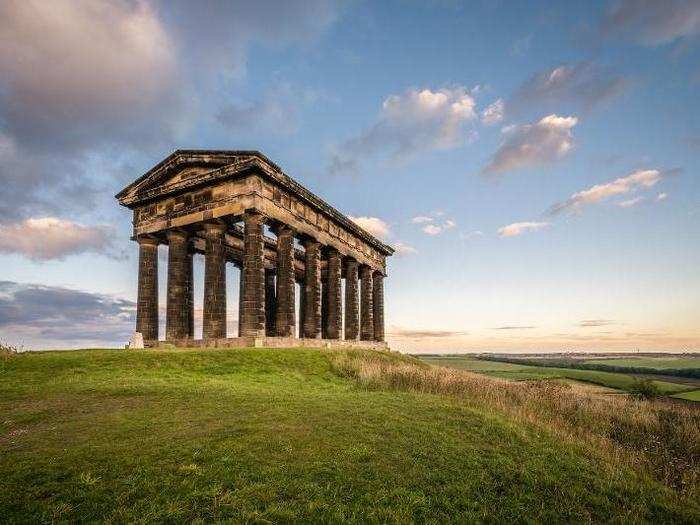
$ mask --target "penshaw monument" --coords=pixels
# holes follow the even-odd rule
[[[139,245],[138,288],[136,330],[142,334],[146,346],[172,345],[179,346],[349,346],[384,348],[384,279],[386,275],[386,259],[394,250],[285,174],[279,167],[258,151],[221,151],[177,150],[115,196],[121,205],[133,210],[133,238]],[[229,261],[240,269],[238,337],[227,337],[226,286],[226,265]],[[202,339],[194,339],[193,254],[205,255]],[[165,342],[159,342],[158,245],[168,245]]]

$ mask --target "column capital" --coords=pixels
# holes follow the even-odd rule
[[[222,222],[217,221],[215,222],[207,222],[202,224],[207,234],[212,233],[225,233],[227,229],[227,225]]]
[[[295,236],[297,233],[295,229],[287,224],[276,221],[270,224],[270,229],[274,234],[278,236],[286,234]]]
[[[157,247],[159,245],[159,241],[156,237],[145,235],[141,235],[143,236],[139,236],[135,239],[137,243],[141,246],[153,246]]]
[[[183,240],[188,238],[188,232],[184,230],[176,229],[171,229],[167,231],[166,235],[169,241],[173,239],[183,239]]]
[[[305,249],[312,248],[319,248],[321,247],[321,243],[314,238],[309,236],[304,235],[306,236],[302,237],[301,241],[302,247],[303,245]]]

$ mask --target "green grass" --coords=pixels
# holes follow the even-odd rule
[[[677,394],[673,396],[672,397],[686,400],[700,402],[700,390],[692,390],[694,391],[685,392]]]
[[[700,369],[700,358],[674,358],[652,357],[632,357],[628,358],[609,358],[585,360],[584,363],[595,364],[603,364],[634,367],[645,367],[659,370],[668,369]]]
[[[427,362],[453,368],[483,373],[490,376],[514,380],[554,379],[565,379],[594,384],[617,390],[624,391],[630,390],[634,386],[636,379],[633,375],[614,372],[549,367],[541,366],[541,367],[485,360],[467,356],[461,357],[439,357],[429,356],[421,359]],[[693,390],[695,387],[684,384],[660,380],[652,381],[658,388],[661,394],[670,395]]]
[[[457,398],[435,394],[366,389],[334,372],[328,350],[236,350],[114,351],[103,350],[22,354],[5,361],[0,372],[0,521],[12,523],[109,521],[116,522],[254,521],[259,522],[509,522],[518,521],[547,522],[613,521],[698,522],[700,506],[647,475],[598,452],[589,442],[563,442],[539,426],[522,423],[498,411],[471,407]]]

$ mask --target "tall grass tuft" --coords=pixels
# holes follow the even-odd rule
[[[647,400],[637,397],[604,395],[575,389],[566,384],[548,380],[523,382],[513,382],[464,371],[432,366],[410,358],[400,358],[376,352],[349,351],[332,354],[332,367],[337,374],[353,379],[368,389],[386,389],[458,396],[474,407],[487,407],[547,429],[560,437],[570,440],[592,442],[600,450],[649,473],[667,485],[684,494],[692,496],[700,495],[700,410],[662,400]]]

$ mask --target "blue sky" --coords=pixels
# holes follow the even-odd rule
[[[401,1],[203,2],[199,8],[187,2],[59,0],[51,3],[11,0],[0,7],[0,262],[0,339],[33,347],[66,347],[121,344],[133,329],[137,248],[130,240],[130,213],[117,205],[113,195],[176,148],[260,149],[294,178],[397,248],[386,283],[388,333],[392,347],[413,351],[502,350],[697,350],[700,342],[700,264],[698,160],[700,156],[700,4],[696,1],[623,0],[616,2]],[[235,323],[237,269],[229,268],[231,332]],[[200,280],[203,262],[195,261]]]

